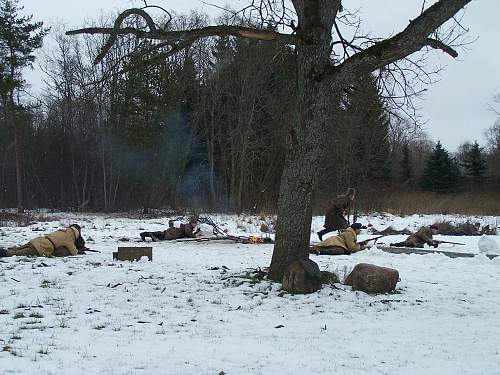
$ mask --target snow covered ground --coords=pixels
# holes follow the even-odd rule
[[[337,272],[342,279],[357,263],[366,262],[398,269],[401,279],[394,294],[368,295],[341,284],[326,286],[319,292],[311,295],[292,295],[282,292],[278,284],[253,279],[246,272],[269,265],[273,245],[246,245],[223,242],[153,242],[153,262],[120,262],[112,260],[112,251],[124,243],[118,239],[128,237],[132,246],[140,231],[165,229],[169,218],[141,220],[102,215],[50,214],[59,220],[36,223],[27,227],[8,226],[0,228],[0,248],[24,243],[33,237],[73,222],[80,222],[88,246],[103,252],[62,259],[13,257],[0,259],[0,349],[0,374],[275,374],[500,374],[500,257],[490,260],[481,254],[473,258],[448,258],[442,255],[404,255],[384,253],[375,247],[351,256],[311,256],[322,269]],[[499,217],[413,216],[402,218],[382,214],[363,217],[358,220],[380,230],[390,225],[397,229],[407,227],[411,230],[442,220],[461,222],[468,220],[494,225],[500,222]],[[212,215],[231,234],[260,234],[261,223],[270,221],[248,216]],[[464,242],[467,246],[439,246],[442,250],[478,252],[479,237],[437,237],[446,240]],[[322,228],[322,217],[315,217],[312,226],[313,233]],[[406,236],[389,236],[381,242],[401,241]],[[500,236],[490,236],[499,245]],[[312,233],[311,240],[317,242],[317,236]],[[373,236],[365,233],[360,240]]]

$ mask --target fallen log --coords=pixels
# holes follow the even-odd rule
[[[453,258],[461,258],[463,257],[470,258],[481,254],[477,253],[466,253],[446,251],[430,249],[415,248],[397,247],[376,247],[383,251],[388,253],[399,254],[416,254],[420,255],[431,254],[442,254],[448,257]],[[328,247],[320,247],[312,245],[309,249],[311,254],[322,255],[348,255],[346,254],[328,254]],[[494,259],[500,255],[494,254],[485,254],[489,259]],[[362,250],[363,252],[367,250]]]
[[[467,253],[444,251],[440,250],[428,249],[417,248],[395,247],[380,247],[379,249],[383,251],[388,253],[401,254],[417,254],[421,255],[430,254],[442,254],[448,257],[452,258],[456,258],[467,257],[467,258],[474,257],[480,254],[476,253]],[[484,254],[491,260],[499,255],[493,254]]]

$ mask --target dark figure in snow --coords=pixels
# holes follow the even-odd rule
[[[354,223],[340,234],[336,236],[332,236],[326,239],[317,245],[313,251],[313,253],[320,255],[351,255],[351,254],[365,249],[366,245],[366,242],[357,243],[357,237],[363,227],[360,223]]]
[[[433,235],[439,234],[439,229],[436,225],[432,225],[428,227],[422,227],[414,234],[409,236],[405,241],[397,243],[391,243],[390,246],[400,247],[404,247],[423,248],[425,243],[426,244],[435,248],[439,245],[438,241],[433,240]]]
[[[72,224],[69,227],[55,231],[44,236],[38,237],[33,239],[26,244],[21,246],[5,249],[0,249],[0,257],[21,256],[43,256],[47,257],[54,256],[58,257],[67,256],[73,256],[79,254],[85,254],[85,242],[81,234],[81,227],[77,224]]]
[[[349,225],[348,221],[345,217],[349,212],[355,197],[355,188],[349,188],[345,194],[339,195],[336,197],[326,211],[325,216],[324,229],[318,232],[317,233],[320,241],[322,241],[322,236],[326,234],[336,230],[342,230],[346,229]]]
[[[148,236],[153,242],[158,241],[169,240],[173,240],[183,238],[194,238],[200,229],[196,230],[196,226],[198,221],[197,217],[194,216],[190,218],[189,223],[185,224],[180,224],[180,227],[174,227],[174,221],[169,219],[169,227],[166,231],[144,232],[140,233],[141,240],[145,241]]]

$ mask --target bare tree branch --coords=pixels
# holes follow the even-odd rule
[[[458,57],[458,55],[457,51],[453,49],[453,48],[438,40],[431,38],[427,38],[427,39],[424,45],[426,45],[430,47],[435,49],[439,49],[448,54],[454,58]]]
[[[472,0],[440,0],[425,11],[408,25],[406,29],[391,38],[379,42],[361,52],[359,52],[349,58],[343,63],[337,67],[332,67],[331,73],[340,69],[353,70],[374,71],[403,58],[419,50],[423,47],[432,44],[431,47],[441,49],[452,55],[457,53],[451,47],[445,46],[440,43],[429,42],[429,36],[471,1]]]
[[[195,29],[178,31],[169,31],[158,29],[150,15],[142,9],[134,8],[123,12],[117,17],[113,28],[93,27],[67,31],[65,35],[91,34],[110,34],[109,38],[97,56],[94,63],[97,64],[102,60],[116,41],[119,35],[135,35],[136,37],[157,40],[167,41],[172,47],[172,52],[177,52],[184,48],[189,46],[200,38],[212,36],[234,36],[258,40],[280,42],[284,44],[297,44],[297,38],[295,35],[279,33],[271,30],[265,30],[248,27],[223,25],[217,26],[209,26]],[[122,24],[129,15],[136,15],[142,17],[146,22],[149,28],[149,31],[131,27],[121,27]]]

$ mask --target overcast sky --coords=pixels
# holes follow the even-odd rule
[[[498,21],[500,13],[500,0],[474,0],[467,8],[463,22],[470,30],[471,36],[479,39],[464,51],[460,50],[458,59],[454,59],[447,55],[433,53],[432,63],[446,66],[438,82],[429,87],[421,106],[420,113],[426,121],[426,130],[434,140],[439,140],[452,151],[462,142],[478,140],[479,143],[484,143],[484,130],[492,126],[497,116],[488,109],[494,95],[500,92],[500,22]],[[34,15],[34,20],[43,20],[46,25],[65,24],[68,29],[79,27],[87,20],[95,19],[101,14],[124,9],[133,5],[134,1],[126,0],[19,0],[20,5],[25,6],[25,13]],[[422,0],[353,0],[342,2],[350,9],[359,9],[363,22],[363,31],[372,32],[372,36],[389,36],[401,30],[407,25],[409,20],[415,18],[420,12]],[[203,10],[215,16],[220,11],[197,0],[170,1],[162,0],[149,0],[148,4],[155,4],[180,12],[196,9]],[[206,2],[220,5],[229,4],[235,9],[247,4],[247,0],[230,0],[224,1],[210,0]],[[36,70],[26,77],[34,88],[40,87],[40,72]],[[143,4],[136,0],[135,4]]]

